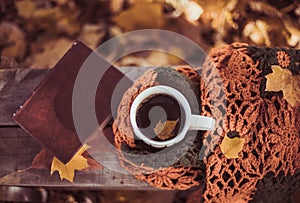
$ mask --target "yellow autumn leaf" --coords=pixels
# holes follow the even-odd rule
[[[160,28],[162,27],[164,23],[163,8],[163,4],[158,2],[154,3],[149,2],[145,1],[141,1],[137,3],[136,3],[126,10],[122,12],[117,16],[114,19],[115,23],[121,27],[125,29],[126,32],[139,29],[156,28]]]
[[[238,158],[238,155],[239,153],[242,149],[244,144],[244,138],[234,137],[236,138],[230,138],[227,136],[225,136],[220,145],[221,150],[223,154],[224,154],[226,158]]]
[[[265,76],[267,80],[266,84],[266,88],[265,91],[274,91],[276,92],[281,91],[283,92],[283,96],[287,101],[287,102],[293,106],[295,106],[300,105],[300,75],[292,75],[292,74],[288,69],[284,69],[277,65],[274,65],[271,67],[273,72],[272,73]]]
[[[168,120],[164,122],[159,121],[154,129],[155,134],[156,134],[159,139],[164,140],[174,137],[175,135],[172,134],[172,132],[175,128],[178,121],[178,119],[173,121]]]
[[[19,1],[15,3],[16,5],[19,16],[27,19],[31,17],[34,12],[36,8],[36,3],[33,1],[29,0],[25,0],[23,1]]]
[[[60,176],[61,180],[65,179],[73,183],[74,177],[74,171],[77,170],[82,170],[88,167],[89,167],[88,160],[81,155],[90,147],[86,144],[79,149],[79,150],[67,164],[62,163],[62,162],[55,157],[54,157],[52,161],[51,170],[50,174],[52,175],[55,171],[58,171]]]

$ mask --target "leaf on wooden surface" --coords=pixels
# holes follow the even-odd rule
[[[67,164],[65,164],[60,161],[55,157],[54,157],[52,161],[51,170],[50,174],[52,175],[55,171],[58,171],[60,176],[61,180],[65,179],[73,183],[74,178],[74,174],[75,170],[81,170],[85,169],[89,167],[88,160],[84,157],[81,155],[85,152],[87,148],[90,148],[86,144],[79,149],[79,150]]]
[[[117,16],[114,19],[115,23],[121,27],[124,28],[125,32],[126,32],[139,29],[153,28],[161,28],[164,24],[163,8],[163,4],[158,2],[154,3],[141,1],[142,2],[136,3],[133,6],[128,9],[122,12]]]
[[[221,150],[223,154],[224,154],[226,158],[238,158],[238,155],[241,150],[242,150],[244,143],[244,138],[234,137],[235,138],[230,138],[226,135],[222,141],[222,143],[220,145]]]
[[[168,120],[164,122],[159,121],[155,127],[154,130],[155,133],[159,139],[164,140],[169,139],[175,136],[172,132],[175,128],[178,121],[178,119],[174,121]]]
[[[281,91],[283,92],[283,96],[287,101],[287,102],[293,106],[299,106],[300,104],[300,75],[292,75],[292,74],[288,69],[284,69],[277,65],[274,65],[270,68],[272,68],[273,73],[271,73],[266,76],[265,76],[267,80],[266,84],[266,88],[265,91],[274,91],[276,92]]]
[[[36,155],[31,165],[31,168],[44,169],[49,169],[51,167],[51,163],[53,159],[53,155],[50,153],[49,153],[47,149],[43,148],[39,153],[39,154]]]
[[[84,152],[83,154],[83,158],[84,156],[87,160],[88,166],[89,164],[88,168],[83,169],[83,171],[98,170],[103,170],[103,166],[100,164],[94,159],[88,154],[90,153]]]
[[[43,148],[35,157],[30,167],[28,168],[43,169],[51,169],[51,165],[53,160],[53,156],[47,149]],[[88,167],[84,169],[83,170],[83,171],[98,170],[103,170],[103,166],[93,159],[90,154],[86,151],[82,154],[83,157],[87,159]],[[100,153],[104,151],[101,151],[97,153]],[[92,148],[94,148],[93,146]]]

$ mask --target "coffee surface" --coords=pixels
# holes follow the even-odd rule
[[[175,137],[179,133],[181,125],[184,119],[184,112],[180,110],[182,109],[180,105],[176,99],[168,95],[164,94],[157,94],[148,97],[142,102],[138,108],[136,117],[137,125],[142,133],[149,138],[153,140],[160,141],[171,139]]]

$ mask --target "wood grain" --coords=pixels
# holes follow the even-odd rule
[[[41,146],[29,135],[24,132],[21,128],[15,127],[6,127],[8,128],[0,127],[0,152],[1,150],[0,157],[0,177],[1,177],[9,173],[13,172],[29,167],[35,155],[41,150]]]
[[[23,130],[16,125],[12,119],[12,116],[31,94],[38,85],[45,77],[50,69],[2,69],[0,72],[0,156],[0,185],[9,186],[36,186],[59,187],[98,188],[122,188],[145,189],[155,189],[144,182],[136,179],[131,175],[116,172],[106,168],[101,171],[76,172],[76,176],[73,184],[59,178],[56,171],[52,177],[48,170],[34,169],[28,169],[32,162],[35,156],[41,149],[40,144],[33,138]],[[113,152],[106,152],[95,155],[97,159],[109,161],[112,165],[117,167],[119,164],[118,157]],[[130,74],[130,78],[135,78],[142,74],[145,70],[140,69]],[[125,74],[134,69],[131,67],[119,68]]]
[[[0,126],[16,126],[15,122],[11,119],[13,115],[16,111],[32,93],[37,86],[45,77],[49,70],[47,69],[1,69],[0,72]]]
[[[65,180],[61,181],[56,171],[53,176],[50,176],[50,171],[46,169],[45,170],[37,169],[31,169],[29,168],[35,156],[41,150],[41,146],[29,135],[20,128],[16,127],[0,127],[0,185],[11,186],[35,186],[58,187],[66,187],[101,188],[127,188],[154,189],[145,183],[134,178],[132,175],[128,174],[119,173],[106,168],[103,170],[98,170],[83,172],[76,172],[75,180],[73,184]],[[97,154],[95,159],[108,160],[112,166],[118,166],[119,162],[117,156],[111,152],[106,151],[102,154]]]

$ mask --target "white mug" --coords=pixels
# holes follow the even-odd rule
[[[158,86],[154,86],[146,89],[139,94],[134,100],[131,106],[130,111],[130,121],[134,132],[137,137],[142,140],[147,144],[156,148],[161,148],[173,145],[183,140],[188,130],[210,130],[214,129],[215,123],[215,119],[209,117],[198,115],[193,115],[191,112],[191,108],[186,98],[182,93],[172,87],[160,85]],[[182,125],[184,126],[179,133],[173,138],[169,140],[163,141],[156,141],[149,138],[142,133],[137,125],[136,116],[138,109],[145,99],[152,95],[156,95],[158,94],[162,94],[170,96],[177,100],[177,101],[183,109],[185,114],[185,121]]]

